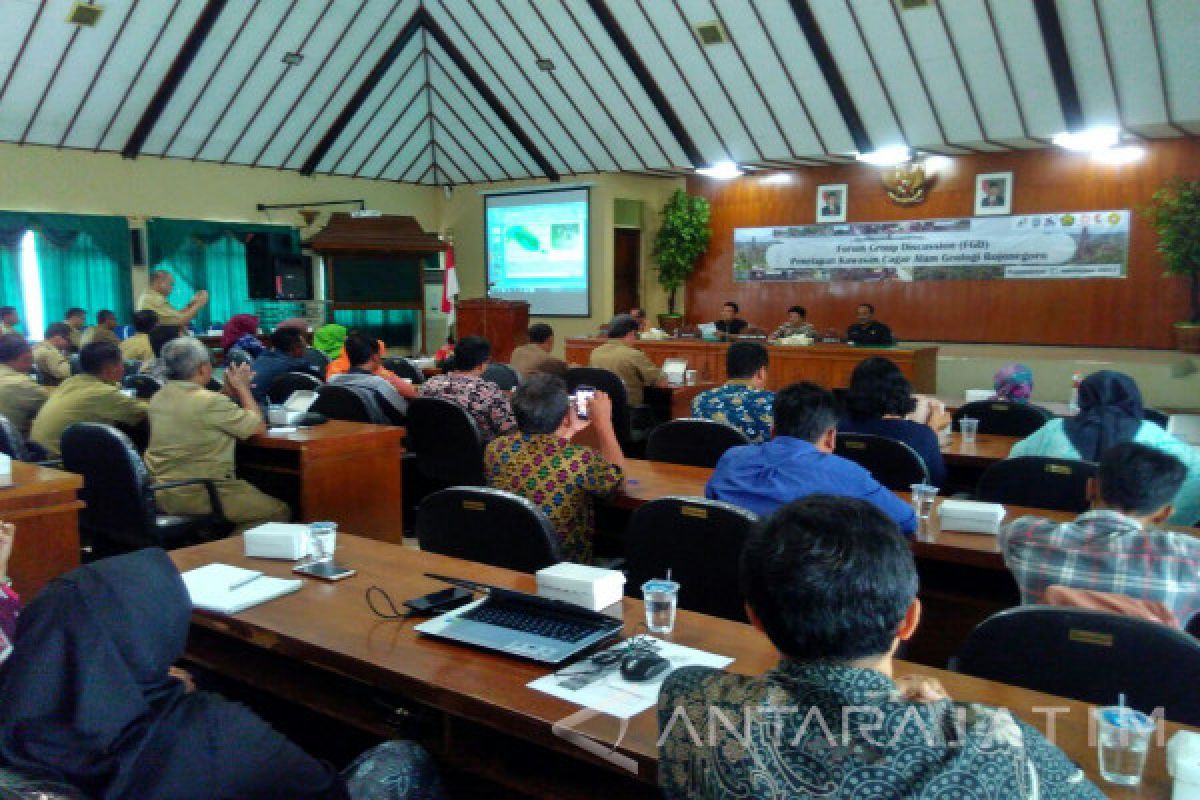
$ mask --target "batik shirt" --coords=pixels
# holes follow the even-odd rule
[[[731,380],[723,386],[700,393],[692,400],[692,416],[723,423],[742,431],[754,443],[760,443],[770,438],[773,422],[773,392],[752,388],[744,380]]]
[[[452,372],[447,374],[433,377],[419,387],[420,396],[437,398],[452,402],[466,410],[476,422],[485,443],[498,436],[512,432],[516,429],[516,422],[508,396],[494,384],[476,376],[458,372]]]
[[[610,494],[621,482],[624,476],[621,468],[608,462],[593,448],[576,444],[555,434],[526,434],[518,433],[498,438],[490,443],[485,452],[485,470],[491,486],[523,496],[539,507],[552,522],[559,537],[564,560],[587,564],[591,562],[595,529],[592,497]]]
[[[1067,757],[1030,726],[1001,709],[955,702],[917,703],[903,699],[892,680],[878,671],[838,665],[785,661],[764,676],[745,676],[699,667],[678,669],[665,680],[659,699],[659,780],[666,798],[696,800],[781,800],[797,798],[962,800],[1100,798],[1104,796]]]

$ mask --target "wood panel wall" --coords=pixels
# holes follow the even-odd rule
[[[1154,233],[1138,214],[1132,230],[1128,276],[1121,279],[786,283],[734,283],[732,270],[733,228],[814,223],[816,186],[827,183],[848,183],[848,222],[971,216],[973,212],[973,183],[976,173],[1008,171],[1014,172],[1013,214],[1140,208],[1169,176],[1200,176],[1200,138],[1192,138],[1146,143],[1146,157],[1135,165],[1110,166],[1058,149],[954,157],[923,204],[901,207],[887,197],[876,168],[854,165],[802,169],[791,173],[791,184],[766,183],[757,175],[726,182],[689,177],[689,191],[708,197],[712,204],[712,241],[686,289],[689,321],[715,320],[724,301],[735,300],[750,323],[767,327],[780,323],[792,303],[806,306],[811,321],[823,328],[848,326],[857,303],[870,301],[899,337],[907,340],[1162,348],[1174,347],[1171,323],[1188,316],[1185,282],[1163,276]]]

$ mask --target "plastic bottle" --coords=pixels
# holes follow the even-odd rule
[[[1072,384],[1068,404],[1069,413],[1073,415],[1079,413],[1079,391],[1082,380],[1082,374],[1079,372],[1074,372],[1072,376]]]

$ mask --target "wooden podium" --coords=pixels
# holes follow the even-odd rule
[[[483,336],[490,341],[492,353],[492,360],[497,363],[509,363],[513,349],[528,342],[529,304],[523,301],[511,301],[498,299],[478,298],[457,301],[456,306],[456,334],[458,338],[469,336]]]

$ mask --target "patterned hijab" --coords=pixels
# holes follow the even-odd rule
[[[1027,403],[1032,395],[1033,385],[1033,375],[1031,369],[1023,364],[1012,363],[1003,367],[994,374],[994,385],[995,395],[993,399],[1017,403]]]
[[[1090,374],[1082,383],[1079,390],[1079,414],[1063,422],[1066,434],[1082,459],[1090,461],[1099,461],[1104,452],[1114,445],[1133,440],[1143,420],[1143,401],[1136,383],[1128,376],[1118,372],[1105,370]]]
[[[331,323],[318,328],[314,334],[314,347],[322,352],[331,359],[337,359],[341,354],[344,342],[348,334],[347,327],[337,324]]]
[[[251,314],[239,314],[234,316],[224,325],[221,342],[222,350],[227,350],[234,346],[243,336],[256,334],[259,327],[259,318]]]

